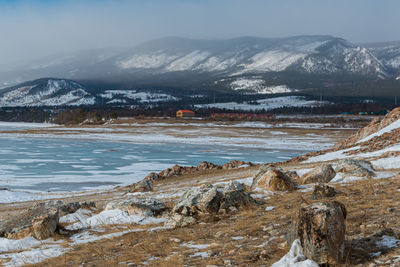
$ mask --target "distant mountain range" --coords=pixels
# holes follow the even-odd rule
[[[105,90],[99,91],[88,88],[83,85],[71,80],[48,78],[43,78],[23,83],[0,91],[0,107],[28,107],[59,106],[80,106],[103,105],[138,105],[180,100],[180,98],[160,92],[156,92],[129,90]]]
[[[222,40],[197,40],[174,37],[169,37],[155,40],[127,49],[106,49],[80,52],[74,55],[48,58],[27,64],[12,70],[0,73],[0,83],[4,87],[14,85],[0,91],[0,106],[21,105],[70,105],[92,104],[101,101],[115,101],[120,103],[129,102],[128,95],[133,99],[132,92],[144,92],[148,89],[161,95],[166,88],[193,92],[206,91],[216,91],[228,93],[266,94],[300,92],[311,92],[323,90],[357,94],[365,81],[373,85],[366,94],[380,87],[391,88],[396,86],[400,76],[400,42],[356,45],[343,39],[330,36],[296,36],[285,38],[267,38],[245,37]],[[100,94],[107,95],[109,90],[131,90],[123,97],[117,93],[113,93],[113,98],[103,100]],[[57,79],[39,79],[44,77],[57,77]],[[34,81],[15,85],[30,80]]]

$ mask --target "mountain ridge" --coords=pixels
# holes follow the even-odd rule
[[[280,93],[287,93],[308,90],[331,90],[339,87],[345,94],[354,87],[354,81],[371,81],[373,87],[380,88],[382,83],[388,83],[392,87],[400,73],[400,46],[383,46],[363,47],[352,43],[342,38],[326,35],[300,35],[291,37],[269,38],[246,36],[228,39],[194,39],[179,37],[168,37],[152,40],[127,49],[116,49],[109,51],[98,50],[78,56],[61,58],[46,62],[45,60],[37,64],[31,64],[24,70],[0,74],[0,83],[5,87],[27,80],[33,80],[44,77],[51,77],[102,84],[114,83],[118,85],[116,89],[137,89],[143,87],[157,89],[164,87],[195,91],[204,90],[251,94]]]

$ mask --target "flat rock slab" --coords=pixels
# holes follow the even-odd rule
[[[342,172],[346,175],[349,175],[361,177],[372,177],[376,176],[372,165],[369,161],[363,160],[348,159],[344,159],[339,161],[337,166],[336,168],[336,172]]]
[[[28,236],[31,236],[37,239],[42,240],[46,239],[53,236],[58,224],[59,220],[59,209],[58,207],[42,205],[31,209],[23,213],[13,217],[0,223],[0,237],[17,239],[24,238]]]
[[[164,202],[155,198],[142,198],[131,197],[121,200],[113,201],[107,204],[105,209],[108,210],[119,209],[128,212],[128,214],[135,214],[143,216],[153,216],[161,214],[166,208]]]
[[[321,164],[305,174],[301,177],[302,183],[304,184],[320,182],[321,183],[328,183],[336,176],[336,172],[335,171],[330,164]]]

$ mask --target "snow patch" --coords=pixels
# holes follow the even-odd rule
[[[302,247],[299,239],[298,239],[293,242],[293,243],[289,252],[277,262],[272,265],[272,267],[318,267],[319,265],[313,261],[306,258],[303,253],[303,249]]]
[[[396,129],[400,128],[400,120],[398,120],[394,122],[380,130],[379,131],[372,134],[358,141],[357,144],[365,142],[375,137],[380,136],[386,133],[388,133]]]
[[[266,86],[264,79],[260,78],[262,77],[255,77],[243,78],[239,78],[231,82],[231,88],[234,90],[245,90],[252,91],[256,93],[265,94],[269,94],[286,93],[294,91],[285,85],[270,86]]]
[[[43,242],[47,242],[45,241],[39,241],[32,237],[28,237],[26,238],[17,240],[13,239],[4,238],[0,238],[0,253],[9,252],[9,251],[18,250],[26,250],[26,249],[40,245]]]
[[[390,248],[394,248],[398,246],[399,242],[400,241],[395,238],[390,236],[384,235],[381,238],[381,240],[377,241],[376,244],[378,247]]]
[[[160,223],[165,222],[165,218],[144,217],[137,215],[129,215],[127,212],[116,209],[114,210],[105,210],[100,213],[87,218],[85,218],[81,221],[75,223],[66,227],[66,229],[71,230],[75,230],[89,228],[99,226],[107,225],[130,224],[156,224]]]
[[[286,107],[310,107],[328,104],[328,102],[323,102],[312,100],[307,100],[306,98],[299,96],[288,96],[282,97],[269,98],[257,100],[255,104],[231,102],[223,103],[207,104],[195,105],[195,107],[200,108],[216,108],[232,110],[244,110],[248,111],[255,110],[263,110],[261,109],[269,110]]]
[[[107,90],[100,94],[99,95],[99,96],[106,99],[110,99],[111,100],[106,103],[124,103],[127,101],[122,98],[125,98],[140,101],[138,102],[146,103],[152,102],[175,101],[180,99],[168,94],[161,93],[143,92],[138,92],[135,90]]]
[[[2,265],[6,266],[23,266],[27,264],[36,264],[41,262],[46,259],[57,257],[63,254],[66,249],[63,248],[57,245],[53,245],[51,246],[47,246],[47,248],[39,248],[21,252],[17,253],[3,254],[0,255],[0,259],[11,259]]]

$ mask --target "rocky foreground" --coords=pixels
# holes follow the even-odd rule
[[[19,212],[0,221],[0,261],[7,266],[37,264],[41,266],[180,266],[184,265],[217,266],[344,266],[400,266],[400,186],[399,182],[400,158],[400,109],[395,109],[384,118],[375,120],[368,126],[331,149],[307,155],[285,162],[258,166],[245,162],[234,162],[221,166],[205,162],[196,167],[175,166],[159,173],[152,173],[140,182],[94,198],[92,202],[51,201],[38,203],[28,210]]]

